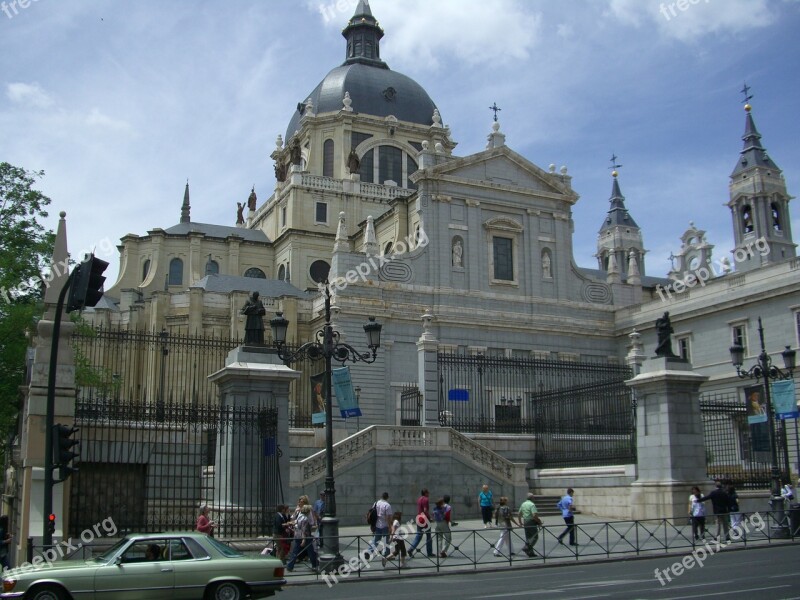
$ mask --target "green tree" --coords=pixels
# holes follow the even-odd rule
[[[26,352],[37,321],[42,312],[43,288],[39,285],[41,270],[50,264],[55,235],[40,223],[48,214],[45,209],[51,202],[49,198],[34,188],[37,179],[43,176],[43,172],[31,172],[0,161],[0,434],[5,438],[19,408],[20,388],[25,382]]]

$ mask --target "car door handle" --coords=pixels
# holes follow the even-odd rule
[[[171,568],[162,568],[161,571],[162,573],[173,572],[173,569]]]

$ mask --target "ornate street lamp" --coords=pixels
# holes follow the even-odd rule
[[[761,318],[758,317],[758,328],[761,351],[759,355],[757,364],[748,369],[743,369],[744,355],[744,349],[740,344],[736,343],[730,347],[731,360],[739,378],[753,378],[757,381],[764,379],[763,383],[766,406],[771,457],[771,475],[772,485],[770,502],[772,509],[778,513],[779,528],[784,529],[783,502],[781,495],[781,475],[778,462],[775,426],[775,415],[773,411],[770,384],[770,380],[782,380],[791,378],[795,367],[796,351],[787,346],[781,354],[784,362],[784,371],[772,363],[771,358],[765,349],[764,334]],[[784,436],[784,453],[787,476],[790,476],[788,461],[788,450]]]
[[[339,567],[343,562],[339,549],[338,519],[336,514],[332,420],[332,386],[331,381],[332,359],[342,364],[349,362],[357,362],[372,363],[376,361],[382,326],[372,316],[363,327],[367,338],[367,344],[370,352],[361,353],[347,343],[340,341],[340,333],[332,328],[331,321],[331,296],[329,284],[325,281],[325,322],[322,328],[315,333],[316,341],[306,343],[293,352],[285,348],[286,336],[289,322],[280,311],[270,322],[273,341],[277,347],[278,355],[287,365],[303,357],[314,359],[325,358],[326,458],[325,501],[325,515],[322,521],[324,527],[323,548],[320,558],[320,566],[328,572]]]

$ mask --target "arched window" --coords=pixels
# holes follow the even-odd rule
[[[142,281],[145,281],[149,273],[151,262],[148,258],[144,263],[143,265],[142,274]]]
[[[168,281],[169,285],[182,285],[183,275],[183,261],[178,258],[174,258],[170,261],[169,270],[169,277]]]
[[[285,281],[286,279],[286,269],[284,265],[280,265],[278,269],[278,280],[282,280]]]
[[[375,150],[373,149],[365,153],[361,160],[359,171],[361,182],[374,183],[374,156]]]
[[[209,259],[206,264],[205,271],[205,275],[214,275],[219,274],[219,265],[215,260]]]
[[[771,203],[771,209],[773,224],[773,229],[776,231],[782,231],[782,227],[780,217],[780,210],[777,203]]]
[[[418,166],[415,160],[411,156],[411,155],[406,154],[406,161],[407,181],[405,187],[409,189],[417,189],[417,185],[410,180],[410,176],[418,170]]]
[[[385,247],[384,250],[384,255],[390,255],[392,251],[393,247],[393,246],[392,242],[388,242]]]
[[[331,138],[324,141],[323,150],[323,176],[328,177],[333,177],[334,171],[334,142]]]
[[[404,187],[403,174],[403,151],[397,147],[391,146],[381,146],[379,156],[379,179],[378,183],[382,184],[389,180],[396,182],[398,186]]]
[[[263,279],[267,279],[266,278],[265,272],[258,268],[252,267],[246,270],[243,277]]]
[[[749,205],[745,205],[742,209],[742,224],[744,233],[750,233],[754,231],[754,227],[752,215],[752,210]]]

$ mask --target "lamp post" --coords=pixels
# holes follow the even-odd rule
[[[270,322],[273,340],[277,348],[278,355],[287,365],[303,357],[313,359],[325,358],[326,459],[325,500],[325,515],[322,521],[325,533],[323,540],[323,551],[320,557],[320,567],[329,572],[339,567],[343,562],[339,549],[338,519],[336,515],[332,421],[331,365],[333,359],[342,364],[349,362],[373,363],[377,357],[377,351],[380,345],[381,324],[376,322],[374,317],[369,317],[368,323],[363,326],[370,352],[361,353],[348,344],[340,341],[340,334],[331,326],[331,296],[329,284],[325,281],[325,322],[322,328],[315,333],[316,341],[306,343],[293,352],[285,349],[286,337],[289,322],[280,311]]]
[[[760,316],[758,322],[758,328],[761,351],[759,355],[757,364],[748,369],[743,369],[744,349],[740,344],[736,343],[730,347],[731,359],[739,378],[753,378],[757,381],[764,379],[764,392],[765,396],[771,459],[771,476],[772,484],[770,504],[773,510],[777,512],[779,529],[785,533],[783,509],[783,501],[781,497],[781,474],[778,464],[777,447],[775,427],[775,415],[773,411],[770,384],[770,380],[781,380],[791,378],[795,365],[796,352],[788,346],[781,354],[783,358],[785,371],[774,365],[765,349],[764,332]],[[787,450],[784,436],[784,455],[788,464]]]
[[[361,390],[360,386],[355,386],[354,390],[356,397],[356,403],[359,407],[360,405],[360,394]],[[360,431],[360,416],[357,416],[357,431]]]

